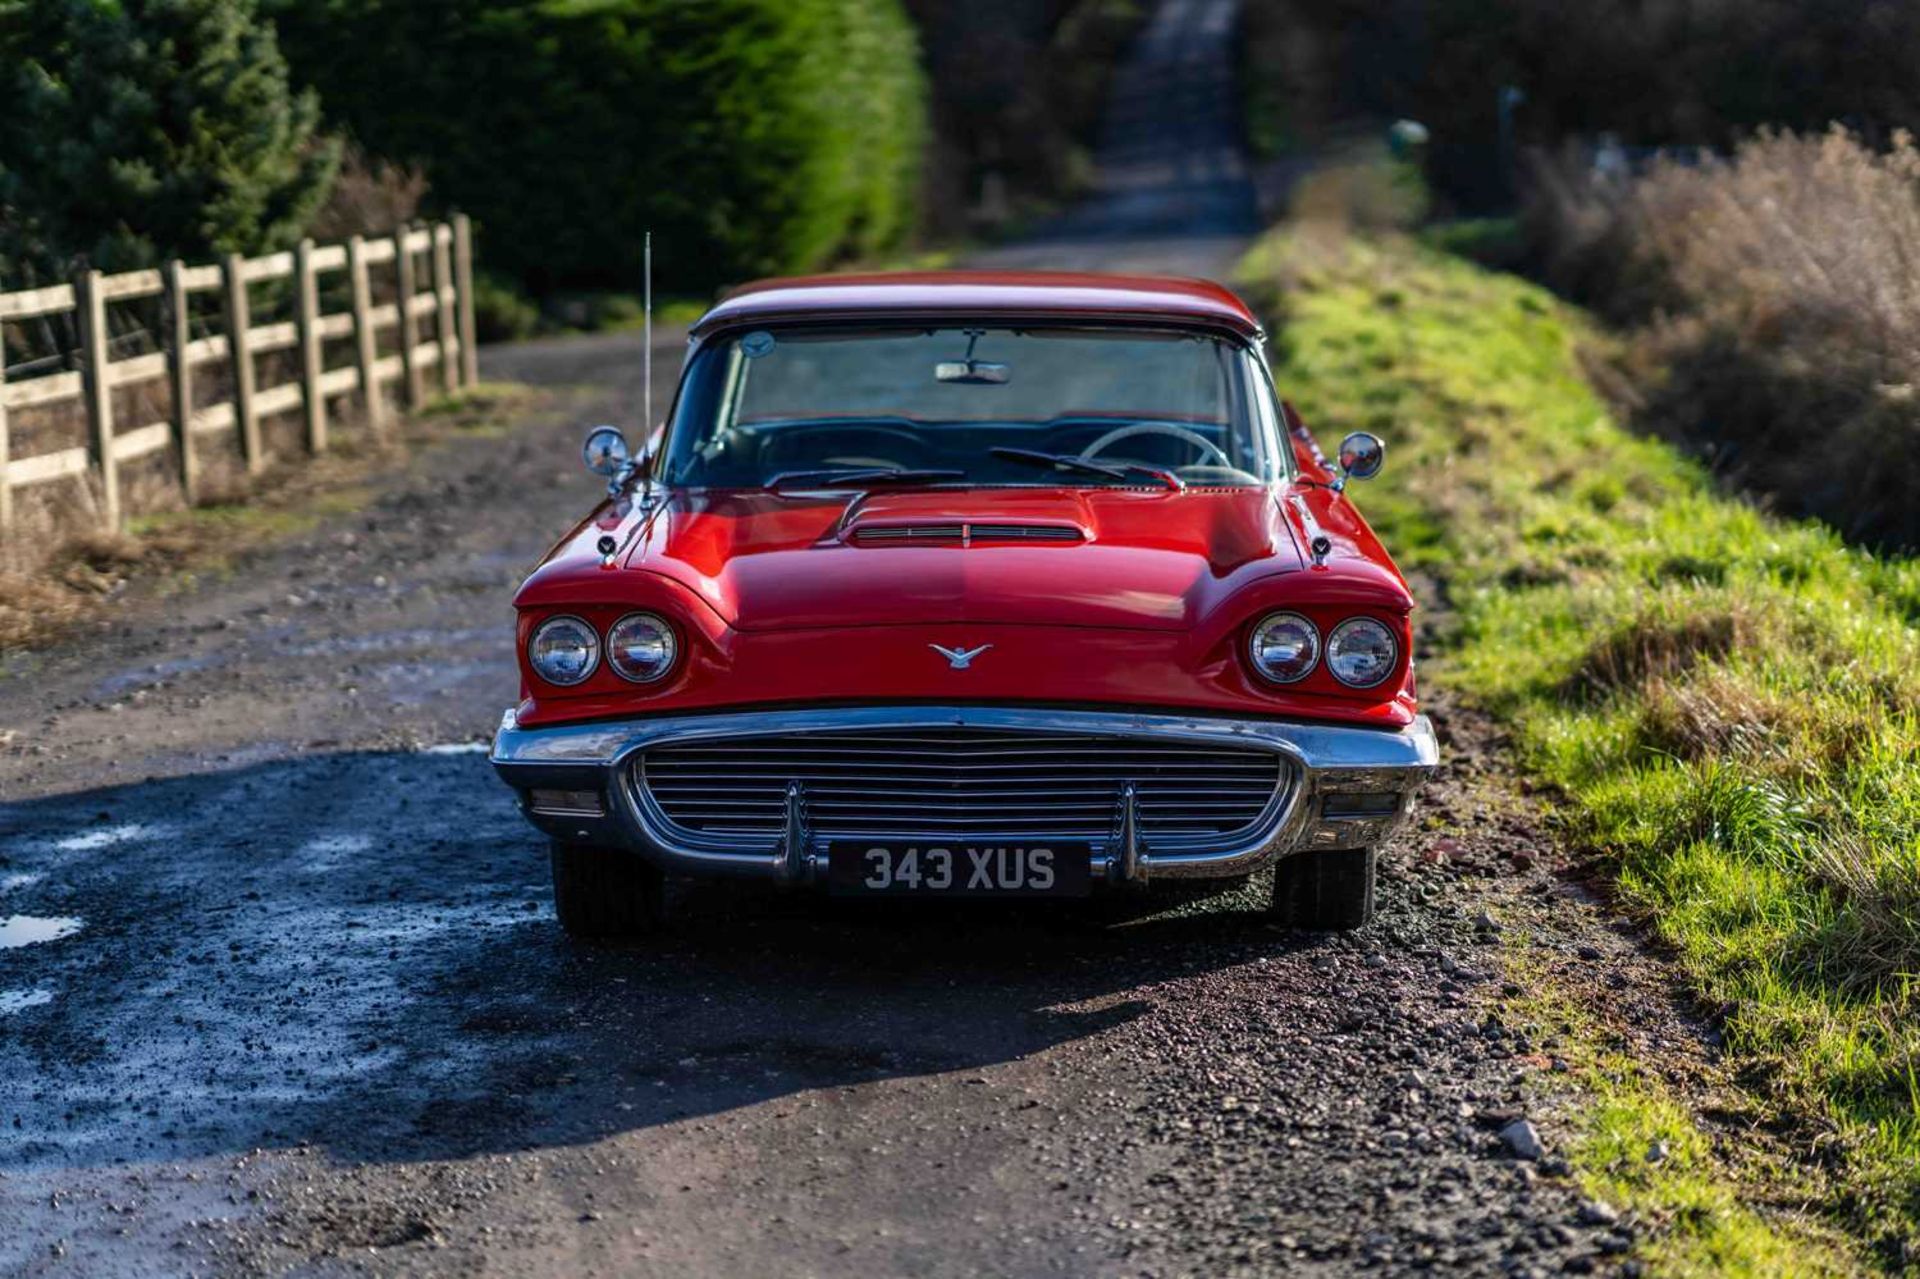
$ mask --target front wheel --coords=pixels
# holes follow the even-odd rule
[[[1349,931],[1366,925],[1374,914],[1377,851],[1372,848],[1360,850],[1326,850],[1301,852],[1283,858],[1276,864],[1270,912],[1276,921],[1288,926],[1311,931]]]
[[[665,889],[663,873],[635,854],[625,850],[567,843],[555,840],[550,849],[556,915],[565,931],[577,939],[608,939],[643,936],[658,931],[665,922]]]

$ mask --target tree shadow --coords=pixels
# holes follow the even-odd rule
[[[545,849],[480,755],[360,752],[312,756],[0,806],[0,914],[80,919],[70,937],[0,951],[0,995],[39,1001],[0,1015],[0,1168],[31,1169],[200,1156],[309,1142],[354,1161],[416,1160],[570,1144],[812,1089],[991,1066],[1104,1032],[1143,1013],[1142,985],[1322,942],[1279,932],[1229,903],[1188,906],[1173,915],[1109,927],[1079,905],[849,904],[733,884],[694,889],[672,934],[639,947],[581,947],[559,932],[547,896]]]

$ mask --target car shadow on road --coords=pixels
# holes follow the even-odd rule
[[[54,1167],[191,1157],[310,1142],[351,1160],[412,1160],[594,1141],[611,1133],[731,1109],[810,1089],[987,1067],[1109,1031],[1151,1007],[1155,982],[1326,943],[1282,932],[1231,906],[1109,927],[1081,907],[852,905],[736,887],[695,890],[673,932],[643,946],[572,945],[551,917],[544,850],[480,755],[363,752],[313,755],[0,807],[0,917],[67,921],[60,937],[0,951],[0,1169]]]

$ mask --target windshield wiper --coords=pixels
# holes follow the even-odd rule
[[[800,484],[813,488],[833,488],[872,484],[925,484],[964,479],[965,471],[941,469],[868,467],[864,468],[782,472],[765,481],[763,487],[773,492],[785,486]]]
[[[1186,485],[1179,477],[1165,470],[1135,463],[1107,463],[1091,461],[1072,455],[1058,455],[1036,450],[1004,446],[992,446],[988,451],[992,456],[1033,466],[1065,469],[1100,475],[1123,482],[1131,475],[1143,475],[1158,481],[1173,491],[1183,491]]]

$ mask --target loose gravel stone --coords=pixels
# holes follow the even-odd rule
[[[1541,1159],[1546,1151],[1536,1127],[1529,1120],[1517,1119],[1501,1129],[1498,1135],[1515,1158],[1532,1161]]]
[[[1618,1210],[1602,1201],[1592,1199],[1581,1202],[1578,1211],[1578,1219],[1583,1225],[1614,1225],[1619,1219]]]

